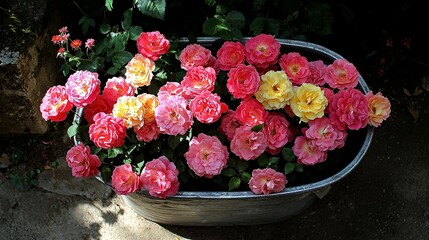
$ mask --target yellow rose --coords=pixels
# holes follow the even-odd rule
[[[126,72],[125,73],[126,79],[130,81],[131,85],[136,88],[139,87],[146,86],[150,85],[151,80],[153,76],[153,75],[152,71],[155,69],[155,65],[153,61],[147,58],[140,54],[136,54],[128,63],[125,68],[126,68]]]
[[[145,124],[148,123],[153,122],[155,119],[155,108],[159,105],[159,101],[157,97],[155,95],[143,93],[143,94],[138,95],[137,97],[140,102],[142,102],[145,112],[143,117],[144,119]]]
[[[288,102],[293,96],[292,85],[284,71],[273,71],[271,70],[261,76],[261,82],[259,88],[255,94],[256,99],[263,105],[265,109],[270,110],[280,109],[286,106]]]
[[[324,115],[324,111],[328,103],[327,99],[324,95],[324,91],[319,87],[313,84],[303,83],[300,87],[296,87],[293,91],[293,96],[290,101],[290,105],[292,110],[296,116],[300,117],[300,121],[307,122],[314,119],[322,117]]]
[[[127,128],[135,127],[139,128],[143,126],[144,122],[145,108],[143,103],[137,97],[133,96],[123,96],[119,97],[113,108],[112,113],[113,116],[124,120],[124,123]]]

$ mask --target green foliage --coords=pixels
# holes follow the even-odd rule
[[[161,20],[164,20],[166,5],[166,0],[136,0],[136,5],[139,10],[144,14]]]

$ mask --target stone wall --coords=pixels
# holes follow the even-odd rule
[[[39,107],[42,98],[49,87],[63,81],[63,77],[59,73],[59,63],[55,58],[56,54],[55,49],[50,41],[51,36],[57,31],[59,24],[55,24],[61,18],[56,14],[54,1],[48,0],[42,0],[34,1],[30,0],[20,1],[5,0],[0,3],[0,91],[0,134],[19,133],[42,133],[46,132],[48,128],[46,123],[41,117]]]

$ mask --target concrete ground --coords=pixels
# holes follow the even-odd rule
[[[384,94],[391,97],[393,111],[390,119],[375,131],[375,136],[368,152],[358,167],[343,179],[333,185],[331,191],[322,199],[317,201],[305,212],[285,222],[267,225],[232,227],[182,227],[161,225],[147,220],[139,216],[123,203],[121,198],[112,193],[110,189],[94,179],[84,180],[73,178],[63,159],[57,160],[60,164],[57,169],[43,172],[38,187],[25,191],[15,189],[7,182],[0,186],[0,239],[167,239],[306,239],[429,239],[429,144],[427,138],[429,134],[429,115],[428,92],[421,95],[418,100],[413,100],[419,107],[419,117],[415,121],[405,106],[408,98],[401,91],[393,86],[384,89]]]

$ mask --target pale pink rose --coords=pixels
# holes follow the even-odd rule
[[[261,124],[263,124],[265,120],[268,115],[268,113],[260,102],[253,98],[249,98],[251,99],[243,100],[239,105],[236,110],[236,117],[241,124],[253,127],[254,126]]]
[[[315,60],[317,61],[312,61],[308,63],[309,67],[310,74],[305,82],[320,86],[323,86],[325,83],[324,74],[325,76],[326,67],[327,67],[322,60]]]
[[[338,130],[336,126],[332,124],[329,118],[324,117],[322,118],[318,118],[308,122],[309,128],[305,132],[305,137],[311,140],[314,146],[318,147],[320,151],[328,151],[333,150],[337,148],[342,148],[345,144],[346,138],[347,136],[347,132],[343,130]]]
[[[65,86],[69,101],[73,103],[74,106],[79,107],[84,107],[93,102],[100,93],[100,86],[101,82],[98,78],[98,74],[85,70],[79,70],[69,76]]]
[[[231,139],[230,149],[233,153],[242,159],[247,160],[253,160],[260,156],[266,149],[268,145],[267,140],[263,131],[255,132],[251,131],[251,127],[247,126],[242,126],[235,130],[235,134],[232,140]]]
[[[104,95],[110,99],[110,101],[116,103],[117,99],[122,96],[134,96],[136,91],[136,89],[132,86],[130,82],[123,77],[113,77],[109,79],[108,79],[105,86],[103,90],[103,95]]]
[[[120,195],[127,195],[131,193],[135,192],[141,189],[142,185],[142,184],[137,173],[133,171],[132,166],[129,164],[122,164],[124,165],[117,166],[113,171],[111,179],[112,186],[115,192]]]
[[[160,56],[168,52],[168,51],[170,47],[170,43],[165,37],[165,36],[158,31],[154,31],[152,32],[142,32],[138,38],[136,42],[137,44],[138,52],[144,56],[154,61],[158,60]]]
[[[67,117],[67,113],[73,108],[73,104],[68,100],[68,98],[65,87],[60,85],[49,88],[42,100],[40,107],[40,111],[43,117],[46,121],[50,120],[54,122],[59,122],[65,120]]]
[[[308,61],[307,61],[306,57],[300,55],[299,53],[295,52],[290,52],[290,53],[282,55],[279,61],[279,64],[282,69],[286,74],[291,82],[295,84],[300,85],[306,82],[310,74],[310,70]]]
[[[231,141],[234,135],[237,128],[241,126],[242,126],[239,122],[236,117],[236,112],[232,110],[228,110],[226,114],[221,118],[221,124],[219,128],[219,131],[226,136],[229,141]]]
[[[159,106],[155,110],[155,118],[160,130],[166,134],[171,135],[175,135],[179,134],[182,135],[186,133],[191,127],[193,123],[193,119],[192,112],[187,109],[187,101],[183,97],[177,96],[172,96],[165,101],[161,102]]]
[[[157,121],[151,121],[153,122],[146,123],[142,126],[144,127],[138,128],[134,127],[133,129],[135,134],[136,134],[136,138],[140,141],[149,142],[153,140],[157,140],[161,133],[161,132],[156,122]]]
[[[126,128],[122,119],[113,117],[102,112],[95,114],[93,119],[94,123],[90,125],[89,130],[89,136],[91,141],[93,141],[96,146],[105,149],[120,147],[123,145],[126,137]]]
[[[284,115],[275,112],[271,112],[266,119],[264,125],[263,131],[267,139],[268,145],[268,149],[274,153],[281,149],[289,140],[292,134],[289,128],[290,124],[286,119]]]
[[[325,151],[320,151],[318,147],[315,146],[311,140],[306,138],[303,136],[298,136],[295,140],[294,146],[292,148],[294,155],[298,157],[297,163],[305,165],[312,165],[326,161],[327,157],[327,152]]]
[[[344,89],[348,88],[352,88],[357,87],[359,74],[355,66],[351,63],[344,59],[336,59],[333,63],[327,66],[325,73],[325,80],[328,85],[332,88]]]
[[[192,98],[186,94],[185,90],[180,83],[176,82],[166,82],[159,90],[157,95],[160,102],[162,102],[169,98],[171,96],[177,95],[182,97],[186,99],[186,100],[190,100]]]
[[[260,77],[255,67],[249,65],[247,66],[243,64],[240,64],[236,67],[231,69],[228,73],[227,87],[229,91],[233,96],[235,98],[239,98],[244,99],[249,98],[258,90],[260,83]]]
[[[108,114],[112,112],[114,104],[115,103],[110,101],[112,100],[104,94],[101,94],[97,96],[97,98],[91,104],[87,105],[84,109],[84,117],[88,123],[89,124],[93,124],[94,122],[93,117],[98,113],[102,112]]]
[[[259,68],[267,68],[268,66],[276,64],[278,57],[280,53],[280,43],[271,35],[264,34],[260,34],[248,40],[245,44],[245,53],[246,61],[250,64],[255,66]]]
[[[384,121],[390,116],[391,110],[391,106],[390,101],[379,92],[375,95],[374,95],[372,91],[371,91],[366,94],[366,98],[368,99],[369,107],[369,123],[370,125],[375,127],[379,127],[383,121]]]
[[[184,155],[188,164],[189,168],[197,175],[201,177],[212,178],[212,177],[221,173],[222,169],[226,167],[229,154],[226,146],[223,146],[217,137],[207,135],[201,132],[197,137],[193,137],[189,144],[189,149]]]
[[[85,147],[82,143],[78,143],[80,144],[74,146],[67,152],[66,156],[66,160],[69,167],[72,168],[72,175],[75,177],[92,177],[98,174],[99,171],[98,168],[101,164],[101,162],[98,156],[94,154],[92,156],[89,145]]]
[[[205,90],[190,101],[189,107],[194,117],[200,122],[209,124],[215,122],[220,118],[222,113],[228,112],[228,105],[220,101],[220,96],[216,94],[210,92]]]
[[[206,66],[210,59],[211,55],[211,51],[198,44],[188,44],[182,51],[179,57],[179,61],[181,62],[181,68],[185,70],[189,70],[194,67],[201,66],[203,67]]]
[[[90,38],[86,40],[85,43],[85,48],[90,49],[94,46],[95,40],[91,38]]]
[[[244,46],[239,42],[233,42],[227,41],[223,43],[223,44],[216,54],[220,69],[226,71],[230,70],[232,68],[236,67],[240,64],[243,64],[245,60],[244,50]]]
[[[253,193],[258,194],[262,194],[266,195],[268,194],[282,191],[287,183],[288,182],[285,175],[281,172],[277,172],[273,169],[269,168],[263,169],[254,169],[252,172],[252,176],[249,182],[249,187]]]
[[[196,96],[202,92],[202,91],[207,90],[213,92],[216,79],[216,73],[214,69],[210,67],[205,68],[200,66],[198,67],[194,67],[187,72],[183,79],[181,83],[182,86],[185,90],[187,95],[188,95],[192,98]]]
[[[350,89],[341,90],[333,96],[330,104],[329,105],[329,116],[330,120],[334,122],[339,130],[357,130],[363,128],[367,125],[369,117],[369,105],[368,100],[362,92],[356,89]]]
[[[140,178],[144,188],[148,190],[150,195],[155,197],[164,199],[167,197],[175,195],[177,192],[179,187],[179,183],[178,176],[179,172],[176,167],[174,163],[169,161],[167,157],[162,156],[147,163],[141,173]]]

